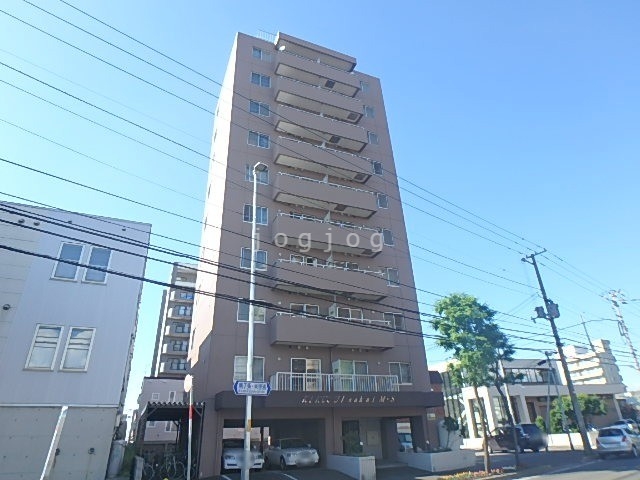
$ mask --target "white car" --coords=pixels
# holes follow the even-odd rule
[[[244,439],[223,439],[222,466],[222,471],[235,470],[241,470],[243,466],[244,452]],[[250,453],[252,461],[251,470],[261,470],[264,465],[264,459],[263,455],[256,446],[252,445],[251,451]]]
[[[628,428],[622,427],[613,426],[600,429],[596,441],[598,457],[605,459],[608,454],[627,454],[633,457],[638,457],[640,454],[640,436]]]
[[[279,466],[283,471],[291,466],[313,466],[319,463],[319,455],[317,450],[299,438],[283,438],[276,441],[265,449],[265,462],[268,468]]]

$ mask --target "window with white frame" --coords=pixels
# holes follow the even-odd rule
[[[383,318],[386,323],[392,328],[399,330],[404,330],[404,318],[403,314],[399,313],[392,313],[388,312],[383,314]]]
[[[270,148],[270,139],[269,135],[260,133],[259,132],[249,131],[248,134],[248,144],[254,146],[267,149]]]
[[[334,374],[355,375],[368,375],[368,363],[365,361],[347,360],[342,359],[334,361],[332,368]]]
[[[61,245],[58,257],[60,261],[56,263],[52,277],[58,279],[76,280],[78,266],[63,262],[63,261],[80,262],[84,246],[80,244],[72,243],[66,243],[66,242]]]
[[[375,118],[375,110],[373,106],[369,106],[365,105],[363,108],[365,117],[374,118]]]
[[[151,397],[151,401],[159,401],[160,394],[158,393],[152,393]]]
[[[70,330],[61,363],[61,370],[80,371],[87,371],[90,354],[95,332],[95,328],[72,327]]]
[[[388,229],[382,229],[383,241],[384,245],[392,246],[395,244],[392,231]]]
[[[368,82],[360,80],[360,89],[362,93],[366,93],[369,92],[370,88],[370,84]]]
[[[268,104],[252,100],[250,101],[249,109],[250,113],[262,116],[266,116],[266,117],[270,116],[270,108]]]
[[[381,162],[377,161],[372,161],[372,165],[373,173],[377,175],[383,175],[383,167]]]
[[[111,256],[111,250],[106,248],[92,246],[90,252],[88,263],[89,267],[97,267],[105,269],[108,269]],[[106,283],[107,272],[91,268],[87,268],[84,275],[84,282],[101,283]]]
[[[267,251],[263,250],[255,250],[255,268],[262,271],[267,270]],[[240,264],[241,268],[251,269],[251,247],[243,247],[241,251],[241,260]]]
[[[389,362],[389,371],[391,375],[397,375],[399,384],[412,384],[411,366],[409,363],[399,362]]]
[[[257,179],[257,183],[264,184],[269,184],[269,174],[268,170],[258,171],[256,173]],[[245,181],[253,182],[253,166],[246,164],[245,169]]]
[[[378,145],[379,143],[379,139],[377,134],[373,132],[368,132],[368,143],[371,144]]]
[[[362,309],[357,308],[353,308],[339,307],[338,310],[338,317],[341,318],[354,319],[361,320],[364,318]]]
[[[312,315],[319,315],[319,305],[308,304],[290,303],[290,311],[295,314]]]
[[[386,274],[388,285],[396,287],[400,286],[399,275],[398,269],[394,268],[387,268],[386,270]]]
[[[235,356],[234,361],[234,368],[233,381],[246,380],[247,374],[247,356]],[[264,381],[264,357],[254,356],[253,363],[253,381]]]
[[[252,72],[251,77],[251,83],[257,85],[268,88],[271,86],[270,81],[270,77],[267,75],[260,74],[258,73]]]
[[[378,208],[388,209],[389,205],[388,198],[386,194],[378,193],[376,194],[377,200],[377,204]]]
[[[268,225],[268,207],[257,206],[256,211],[256,223],[262,225]],[[243,210],[243,221],[250,223],[252,222],[252,211],[253,209],[251,204],[245,204]]]
[[[237,317],[237,322],[248,322],[249,318],[249,311],[250,305],[248,300],[244,299],[240,299],[238,302]],[[254,305],[254,323],[266,323],[266,308],[263,306]]]
[[[52,370],[55,359],[60,343],[63,326],[47,325],[38,324],[32,342],[25,366],[25,368],[36,369]]]
[[[255,58],[265,61],[271,61],[271,53],[263,50],[257,47],[253,47],[252,50],[252,56]]]

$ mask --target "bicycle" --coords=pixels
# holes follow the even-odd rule
[[[164,456],[164,462],[160,466],[160,476],[162,479],[167,478],[170,480],[181,480],[186,478],[186,474],[185,465],[179,460],[178,460],[174,454]]]

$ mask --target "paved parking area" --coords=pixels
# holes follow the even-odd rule
[[[338,471],[317,467],[315,468],[292,468],[284,471],[276,470],[264,470],[260,472],[251,472],[250,477],[253,480],[343,480],[353,480],[352,478]],[[221,480],[240,480],[241,476],[239,471],[225,474],[214,478]]]

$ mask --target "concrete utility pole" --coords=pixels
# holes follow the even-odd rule
[[[620,290],[616,291],[612,289],[609,293],[609,299],[616,316],[620,333],[629,347],[632,356],[634,360],[635,368],[640,371],[640,364],[633,343],[630,338],[628,330],[623,318],[620,306],[621,303],[626,303],[626,299]]]
[[[586,455],[594,455],[592,450],[582,414],[564,353],[563,348],[555,322],[555,318],[560,317],[558,305],[551,301],[547,296],[537,264],[535,256],[545,251],[525,256],[522,261],[533,264],[541,292],[545,305],[544,307],[537,307],[536,310],[538,317],[546,318],[550,323],[560,360],[567,383],[567,385],[580,435],[582,440],[584,451]]]

